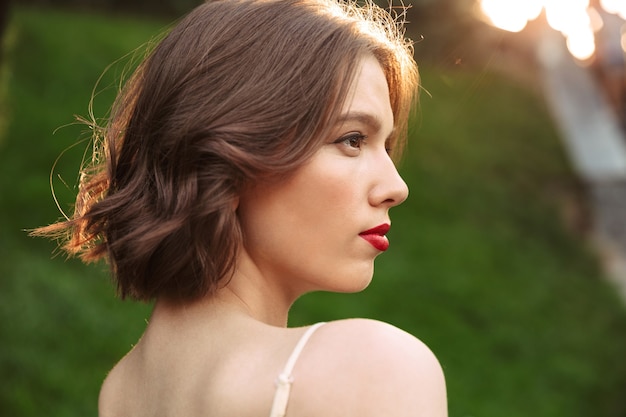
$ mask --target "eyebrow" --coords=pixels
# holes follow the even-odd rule
[[[372,114],[364,112],[350,112],[342,115],[337,119],[336,125],[339,126],[347,122],[358,122],[368,126],[371,129],[376,132],[380,132],[382,125],[380,119],[376,116]],[[388,140],[393,137],[396,131],[396,127],[394,122],[394,125],[386,140]]]
[[[376,132],[380,131],[381,127],[381,122],[379,118],[369,113],[361,112],[351,112],[344,114],[339,117],[336,124],[339,126],[340,125],[347,122],[358,122],[366,125]]]

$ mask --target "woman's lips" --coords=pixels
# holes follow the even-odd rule
[[[369,243],[375,248],[380,251],[386,251],[389,246],[389,242],[386,235],[390,228],[390,224],[382,224],[373,228],[360,233],[359,235]]]

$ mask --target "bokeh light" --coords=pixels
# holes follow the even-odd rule
[[[622,19],[626,19],[626,1],[622,0],[600,0],[600,4],[603,9],[610,13],[619,15]]]
[[[481,0],[481,8],[483,12],[491,21],[494,26],[513,32],[518,32],[524,29],[529,20],[536,18],[541,12],[543,5],[541,0],[513,0],[509,2],[504,2],[501,0]]]
[[[519,32],[527,26],[528,22],[537,18],[543,10],[547,22],[551,28],[561,33],[566,39],[567,48],[574,57],[582,61],[588,60],[594,55],[596,48],[594,33],[600,30],[603,26],[602,17],[594,7],[590,6],[589,0],[479,0],[482,13],[486,16],[492,25],[501,29],[513,32]],[[605,12],[620,16],[622,19],[626,19],[626,0],[601,0],[600,5]],[[622,47],[626,52],[626,39],[622,39]]]

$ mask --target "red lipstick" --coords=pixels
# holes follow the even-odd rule
[[[386,251],[389,246],[389,241],[385,235],[390,230],[390,225],[385,223],[360,233],[359,235],[369,243],[375,248],[380,251]]]

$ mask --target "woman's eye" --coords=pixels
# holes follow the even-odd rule
[[[351,134],[340,138],[334,143],[339,144],[344,144],[350,148],[355,149],[360,149],[362,145],[366,138],[366,136],[362,134]]]

